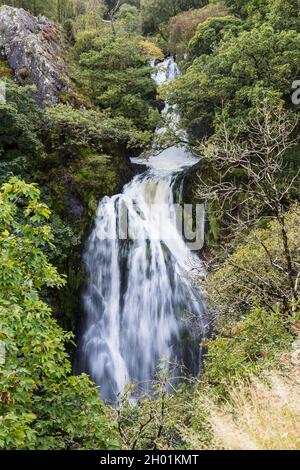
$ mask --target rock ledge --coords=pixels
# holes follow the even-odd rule
[[[23,84],[31,84],[35,85],[37,90],[34,96],[41,105],[55,105],[62,101],[64,96],[73,94],[72,86],[67,74],[67,69],[63,54],[67,46],[61,28],[45,17],[35,17],[25,10],[6,6],[0,7],[0,54],[7,59],[10,66],[18,83]]]

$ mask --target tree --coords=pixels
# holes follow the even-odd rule
[[[266,220],[274,220],[270,227],[271,233],[266,237],[264,230],[253,231],[248,241],[257,245],[256,252],[254,246],[247,262],[245,252],[241,257],[237,254],[238,263],[232,264],[233,272],[238,272],[241,278],[246,277],[249,289],[248,293],[253,301],[253,294],[259,301],[263,299],[269,302],[268,307],[272,307],[272,299],[282,302],[284,311],[291,314],[298,308],[299,296],[298,290],[299,286],[300,269],[297,251],[297,237],[294,233],[296,222],[291,226],[290,217],[285,214],[285,208],[289,205],[293,188],[299,181],[300,170],[291,177],[285,177],[286,155],[299,141],[296,132],[298,121],[297,117],[291,116],[281,110],[264,105],[257,110],[256,117],[235,138],[231,137],[225,118],[220,124],[220,132],[213,142],[203,146],[206,157],[209,161],[214,177],[199,178],[199,196],[207,198],[219,212],[222,225],[229,227],[231,232],[245,230]],[[266,270],[258,260],[260,256],[269,267],[269,273],[264,276]],[[247,140],[240,138],[242,134],[247,136]],[[295,218],[299,215],[296,207]],[[255,293],[258,287],[260,294]],[[242,302],[238,295],[238,302]]]
[[[92,100],[101,110],[105,110],[110,117],[122,116],[135,125],[139,131],[151,131],[155,129],[158,119],[158,112],[155,108],[156,88],[156,83],[151,77],[151,68],[149,64],[149,55],[145,53],[140,39],[123,34],[115,37],[110,34],[93,33],[82,36],[77,43],[75,51],[78,56],[80,67],[74,74],[76,80],[82,92]]]
[[[119,10],[117,14],[118,21],[120,21],[124,26],[125,30],[129,32],[130,33],[136,33],[141,32],[141,23],[140,19],[139,10],[135,6],[125,3],[121,5]]]
[[[240,16],[241,18],[245,18],[252,13],[258,13],[261,17],[265,14],[267,6],[268,0],[225,0],[225,4],[228,6],[230,11],[236,15]]]
[[[7,100],[6,104],[0,105],[0,119],[1,123],[0,130],[0,181],[8,180],[8,175],[16,174],[23,177],[28,171],[43,155],[43,146],[38,136],[41,122],[41,113],[38,109],[35,102],[31,97],[32,87],[28,86],[20,87],[11,80],[6,80],[6,96]]]
[[[14,178],[1,187],[0,194],[0,337],[1,350],[0,377],[0,449],[49,449],[110,448],[115,446],[114,430],[107,418],[97,390],[85,375],[75,377],[71,375],[71,366],[65,348],[66,343],[71,340],[71,335],[64,332],[52,317],[51,310],[44,301],[45,289],[60,288],[66,281],[48,261],[47,250],[52,244],[51,230],[46,222],[50,214],[49,209],[39,201],[40,193],[36,186]]]
[[[300,33],[300,13],[299,4],[298,0],[269,0],[269,5],[267,17],[270,23],[275,29],[280,30],[294,29]]]
[[[12,6],[18,8],[23,8],[31,13],[36,16],[40,15],[44,15],[56,21],[57,17],[57,0],[4,0],[0,2],[2,4]]]
[[[101,27],[106,10],[106,6],[103,0],[88,0],[82,1],[77,6],[74,19],[74,31],[78,33],[83,31],[96,30]]]
[[[170,18],[182,11],[185,11],[194,8],[199,8],[207,4],[209,2],[206,0],[141,0],[141,13],[143,28],[144,33],[151,33],[161,31],[160,25],[167,22]]]
[[[66,20],[70,19],[74,19],[77,13],[76,8],[77,4],[76,0],[57,0],[57,21],[63,24]]]
[[[106,15],[108,18],[107,20],[103,19],[102,21],[110,24],[111,26],[113,36],[115,37],[116,35],[115,23],[117,19],[119,10],[121,3],[121,1],[120,0],[116,0],[112,2],[110,2],[110,6]]]
[[[168,46],[173,54],[176,55],[177,59],[183,59],[188,50],[188,44],[195,34],[198,26],[199,25],[209,18],[214,18],[226,16],[228,12],[226,8],[223,4],[211,4],[199,9],[194,9],[182,12],[171,18],[168,25],[169,37]]]
[[[228,121],[234,130],[242,119],[247,120],[255,110],[257,104],[267,97],[274,102],[278,104],[281,100],[290,106],[291,77],[296,77],[300,66],[300,58],[299,45],[300,35],[294,30],[276,32],[267,24],[248,31],[243,31],[236,37],[229,31],[216,49],[212,54],[197,57],[184,75],[168,86],[169,93],[168,98],[171,104],[176,104],[183,117],[181,124],[187,128],[195,137],[199,138],[212,135],[216,131],[215,118],[220,114],[222,109],[226,110]]]
[[[299,4],[298,0],[225,0],[225,3],[229,8],[232,13],[244,19],[249,18],[251,23],[263,22],[267,20],[275,27],[278,29],[299,29]]]
[[[210,55],[219,44],[228,32],[236,37],[242,30],[242,21],[238,18],[229,16],[225,16],[220,18],[213,18],[211,17],[198,26],[196,33],[189,43],[189,51],[192,57],[199,56],[203,54]]]

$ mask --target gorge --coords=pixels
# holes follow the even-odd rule
[[[93,450],[97,463],[133,465],[140,460],[114,456],[114,451],[146,450],[150,463],[152,451],[166,457],[169,450],[177,458],[189,451],[223,450],[299,450],[300,318],[299,313],[300,247],[300,120],[295,88],[300,68],[300,21],[298,0],[15,0],[0,0],[0,450],[66,450],[69,465],[69,451]],[[82,456],[86,465],[86,452],[77,452],[74,460]],[[98,451],[107,451],[102,460]]]
[[[198,374],[200,359],[200,339],[207,334],[208,322],[203,294],[193,286],[191,275],[193,269],[203,270],[200,260],[188,248],[176,223],[174,186],[178,178],[186,168],[194,165],[199,161],[183,146],[170,148],[145,160],[133,159],[133,163],[145,165],[149,168],[137,175],[123,190],[123,194],[104,198],[99,203],[94,230],[88,241],[84,258],[87,275],[87,286],[83,296],[84,321],[77,354],[79,370],[88,373],[93,381],[100,387],[102,397],[114,401],[128,383],[138,381],[145,390],[149,387],[158,366],[163,359],[179,366],[184,365],[190,373]],[[180,73],[172,57],[158,65],[154,75],[159,85],[176,77]],[[128,230],[123,240],[118,236],[123,212],[128,219]],[[179,118],[173,110],[173,119]]]

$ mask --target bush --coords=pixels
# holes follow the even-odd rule
[[[131,385],[121,397],[116,409],[112,410],[112,416],[117,424],[123,449],[130,450],[142,450],[189,449],[187,437],[191,428],[198,434],[199,448],[203,449],[207,446],[211,437],[210,430],[206,420],[207,414],[201,406],[195,406],[195,381],[192,377],[187,383],[176,384],[172,376],[174,372],[172,365],[167,366],[161,365],[158,370],[156,376],[151,383],[151,392],[142,390],[144,385],[149,390],[148,384]],[[132,402],[132,396],[136,396],[136,400]]]
[[[105,111],[111,117],[122,116],[134,124],[141,131],[154,131],[158,121],[159,114],[156,108],[156,83],[151,77],[152,70],[149,64],[149,47],[145,49],[139,37],[135,38],[127,35],[119,35],[115,38],[110,35],[93,34],[89,33],[80,37],[74,51],[81,67],[74,69],[74,77],[82,93],[86,96],[99,108]]]
[[[214,17],[212,18],[222,17],[227,15],[227,9],[220,3],[216,4],[210,4],[200,9],[186,11],[171,18],[168,26],[169,34],[169,48],[172,53],[176,55],[176,58],[183,59],[185,54],[188,52],[188,44],[195,34],[198,26],[204,22],[209,18]]]
[[[274,220],[264,228],[252,230],[235,252],[227,258],[223,267],[208,276],[207,287],[209,296],[218,307],[219,313],[223,321],[228,323],[240,318],[259,303],[267,309],[278,304],[284,311],[289,302],[294,302],[291,297],[290,280],[288,276],[281,231],[278,223]],[[290,209],[286,216],[286,227],[290,252],[294,265],[298,268],[300,262],[298,249],[300,240],[298,227],[300,222],[300,209],[298,203]]]
[[[230,16],[225,16],[220,18],[209,18],[198,26],[195,36],[191,40],[189,44],[189,51],[192,57],[199,56],[203,54],[211,54],[225,36],[229,33],[234,36],[237,36],[242,30],[243,23],[240,19]]]
[[[52,233],[46,222],[50,214],[49,209],[39,201],[40,193],[34,184],[30,185],[15,178],[2,186],[0,193],[0,340],[2,353],[0,367],[0,449],[51,449],[110,448],[116,445],[115,433],[107,417],[97,390],[85,375],[75,377],[70,375],[71,367],[65,348],[66,343],[71,341],[72,336],[64,332],[52,317],[51,310],[42,299],[42,289],[64,286],[65,281],[48,261],[47,248],[52,246]]]
[[[265,368],[267,363],[275,358],[277,353],[286,348],[291,341],[293,337],[290,331],[290,325],[284,315],[277,311],[269,311],[257,306],[245,319],[231,326],[222,324],[222,333],[214,339],[207,341],[208,352],[205,357],[205,365],[202,377],[203,382],[211,386],[214,393],[220,398],[226,397],[229,387],[241,379],[241,377],[247,377],[251,374]]]

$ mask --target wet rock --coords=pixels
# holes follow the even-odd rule
[[[80,201],[77,196],[68,192],[64,194],[64,202],[65,210],[67,213],[69,218],[77,220],[80,220],[85,214],[85,210],[84,206]]]
[[[71,83],[67,75],[67,70],[64,55],[66,45],[63,34],[60,28],[45,17],[35,17],[25,10],[6,6],[0,7],[0,54],[6,58],[14,74],[15,79],[21,84],[32,84],[36,86],[36,92],[34,92],[34,96],[41,105],[56,105],[61,101],[61,97],[74,94]]]

